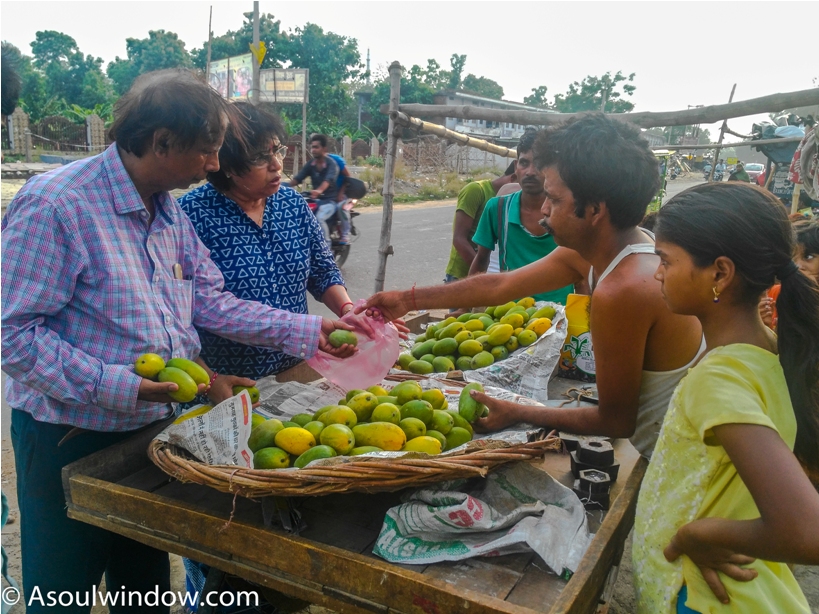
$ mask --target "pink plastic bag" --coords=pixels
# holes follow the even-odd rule
[[[358,338],[358,351],[354,356],[344,359],[335,357],[320,350],[311,358],[307,360],[307,364],[332,383],[347,391],[354,389],[363,389],[380,383],[395,363],[400,352],[398,331],[380,316],[370,317],[364,312],[355,315],[355,309],[367,302],[363,299],[355,302],[355,307],[339,319],[352,326]]]

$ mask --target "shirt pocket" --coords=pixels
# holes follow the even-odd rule
[[[190,327],[192,324],[192,302],[193,282],[189,280],[165,279],[161,279],[154,283],[155,292],[161,299],[170,313],[181,323],[183,327]]]

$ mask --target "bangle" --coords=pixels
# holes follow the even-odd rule
[[[349,306],[354,307],[354,303],[352,301],[348,301],[343,304],[342,305],[340,308],[340,313],[342,316],[346,313],[344,313],[344,309],[347,305],[351,305]]]
[[[206,391],[207,392],[210,390],[214,382],[217,378],[218,377],[218,373],[217,372],[213,372],[213,374],[210,378]]]
[[[418,310],[415,297],[415,293],[416,283],[414,283],[411,289],[411,296],[412,300],[413,308],[415,311],[419,311]]]

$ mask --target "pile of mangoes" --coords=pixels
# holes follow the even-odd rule
[[[483,313],[466,313],[456,318],[450,317],[439,323],[429,325],[424,333],[415,339],[415,344],[410,351],[399,355],[398,368],[418,374],[441,373],[457,370],[465,371],[485,367],[505,359],[517,349],[531,345],[551,327],[556,311],[552,306],[535,307],[535,298],[527,297],[517,301],[494,307],[488,307]]]
[[[487,408],[473,399],[469,393],[473,389],[484,391],[480,383],[468,384],[461,392],[458,409],[449,409],[445,394],[435,387],[425,391],[417,381],[406,381],[388,390],[376,385],[364,390],[351,390],[338,404],[322,407],[313,414],[305,413],[294,416],[286,422],[253,414],[253,424],[247,447],[254,453],[253,463],[255,469],[303,468],[312,461],[342,455],[355,456],[378,451],[416,451],[434,455],[467,443],[474,436],[471,422],[487,413]]]

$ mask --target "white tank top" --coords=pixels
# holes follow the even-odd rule
[[[704,336],[700,348],[690,363],[675,370],[658,372],[643,370],[635,432],[630,439],[631,444],[646,458],[650,458],[654,448],[673,393],[678,383],[704,352],[706,346]],[[654,254],[654,243],[629,244],[616,256],[594,284],[593,269],[589,270],[589,285],[592,290],[628,256],[634,254]],[[654,234],[642,228],[643,233],[654,240]]]

